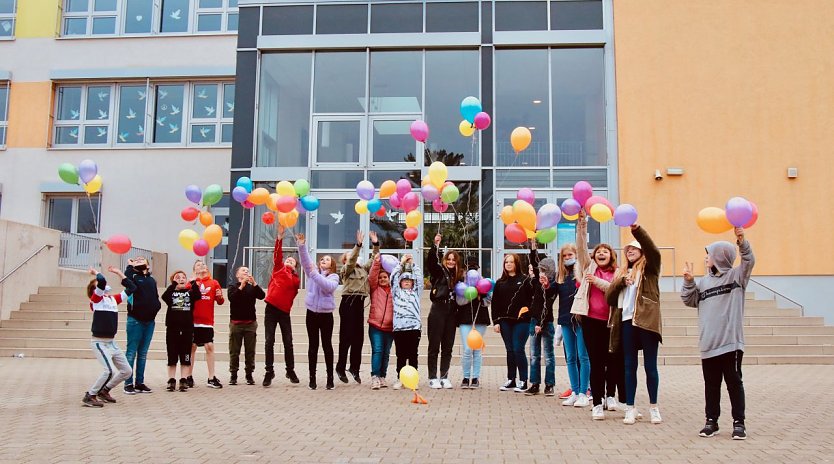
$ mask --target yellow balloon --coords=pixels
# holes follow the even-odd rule
[[[515,217],[513,213],[513,207],[508,205],[509,206],[504,206],[500,213],[501,220],[505,225],[509,225],[515,222]]]
[[[390,197],[396,190],[396,183],[391,180],[385,180],[380,187],[379,198],[382,199],[386,199]]]
[[[262,205],[266,203],[269,197],[269,193],[267,189],[262,187],[260,187],[255,189],[249,194],[248,201],[256,205]]]
[[[99,192],[102,186],[102,177],[97,174],[94,178],[84,185],[84,190],[89,194],[91,194]]]
[[[358,214],[365,214],[369,212],[367,206],[367,201],[365,200],[360,200],[355,203],[355,212]]]
[[[276,193],[280,196],[296,196],[295,190],[293,184],[288,181],[279,181],[276,186]]]
[[[399,379],[403,386],[409,389],[413,390],[417,389],[419,382],[419,375],[417,369],[409,365],[405,365],[400,371],[399,375]]]
[[[525,232],[528,239],[532,239],[536,237],[536,233],[534,230],[526,229],[525,227]]]
[[[600,223],[604,223],[609,221],[614,217],[611,211],[606,205],[601,203],[597,203],[592,206],[590,212],[590,216],[595,220]]]
[[[563,218],[569,221],[574,221],[578,219],[579,215],[580,214],[571,215],[567,215],[563,213],[562,214]]]
[[[433,185],[431,181],[431,177],[427,176],[421,180],[421,187],[425,187],[427,185]]]
[[[532,139],[532,135],[529,129],[522,126],[520,126],[515,128],[512,132],[510,137],[512,146],[516,153],[517,154],[526,149],[530,144]]]
[[[413,210],[406,214],[406,223],[407,227],[417,227],[422,221],[422,212],[415,210]]]
[[[733,225],[727,220],[725,212],[723,209],[716,207],[708,207],[701,210],[698,214],[697,223],[700,228],[706,232],[716,234],[720,234],[733,229]]]
[[[535,231],[536,227],[536,212],[534,207],[525,201],[521,200],[517,200],[513,205],[512,209],[515,220],[524,228],[529,231]]]
[[[193,246],[194,242],[200,238],[199,234],[195,231],[190,229],[183,229],[179,234],[178,239],[181,246],[186,250],[190,252],[193,251]]]
[[[279,224],[287,228],[294,227],[297,223],[299,216],[298,210],[293,210],[289,213],[285,213],[279,212],[278,215],[278,220]]]
[[[461,135],[465,137],[469,137],[473,135],[476,129],[472,124],[465,120],[462,120],[459,125],[459,131]]]
[[[203,234],[203,238],[208,244],[210,248],[214,248],[222,242],[222,238],[223,234],[220,226],[216,224],[212,224],[206,228]]]
[[[269,194],[265,202],[265,204],[269,210],[274,211],[278,211],[277,208],[277,202],[280,197],[281,196],[276,193],[271,193],[273,194]]]
[[[445,164],[439,161],[434,161],[430,166],[428,171],[430,180],[433,186],[440,190],[441,190],[448,177],[448,170]]]

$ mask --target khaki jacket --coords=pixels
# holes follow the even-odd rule
[[[374,247],[373,253],[369,262],[362,266],[357,265],[358,256],[360,250],[360,246],[354,246],[348,257],[348,262],[340,268],[339,275],[343,286],[342,295],[358,295],[367,296],[370,294],[369,281],[369,271],[374,259],[375,255],[379,253],[378,246]]]

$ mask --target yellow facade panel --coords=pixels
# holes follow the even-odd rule
[[[16,38],[55,37],[58,29],[58,22],[60,14],[60,10],[61,0],[22,0],[18,1],[17,12],[17,21],[15,34]]]

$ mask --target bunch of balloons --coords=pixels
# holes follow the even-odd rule
[[[593,188],[589,182],[585,181],[579,181],[574,185],[572,193],[572,198],[566,199],[562,204],[562,211],[565,218],[569,220],[575,220],[578,216],[579,210],[584,209],[589,216],[598,222],[603,223],[607,222],[613,219],[616,225],[623,227],[628,227],[636,223],[638,216],[636,208],[630,204],[621,204],[615,208],[608,199],[598,195],[594,195]]]
[[[300,214],[317,210],[319,206],[319,199],[309,194],[311,184],[305,179],[298,179],[294,183],[287,181],[278,181],[274,194],[264,187],[253,188],[253,181],[247,177],[242,177],[237,180],[236,185],[232,192],[232,197],[248,210],[258,205],[265,205],[270,211],[264,212],[261,216],[261,220],[264,224],[271,225],[277,220],[280,225],[288,228],[293,227],[297,224]]]
[[[208,211],[203,211],[201,207],[209,207],[217,203],[222,199],[223,191],[221,186],[217,184],[208,185],[203,191],[198,185],[187,185],[185,192],[186,198],[195,205],[184,208],[181,212],[181,217],[184,221],[193,223],[198,220],[205,228],[202,235],[191,229],[183,229],[178,236],[179,243],[185,250],[194,252],[198,257],[206,256],[211,249],[219,245],[222,241],[223,233],[221,227],[214,223],[214,216]]]
[[[72,185],[81,185],[84,190],[87,194],[93,194],[99,192],[102,186],[102,178],[98,173],[98,169],[97,164],[93,161],[88,159],[82,161],[77,167],[70,163],[64,163],[59,166],[58,173],[60,178],[65,182]]]
[[[356,187],[356,192],[360,200],[356,202],[354,209],[357,214],[374,214],[379,217],[383,217],[386,213],[386,209],[381,200],[390,197],[391,193],[396,191],[397,186],[393,181],[389,180],[385,181],[381,187],[379,198],[375,198],[376,189],[371,181],[363,180],[358,183]]]
[[[479,271],[475,269],[469,269],[465,275],[464,281],[456,284],[454,289],[457,303],[462,305],[475,299],[480,295],[486,295],[493,291],[495,282],[491,279],[482,277]]]
[[[457,201],[460,196],[460,191],[452,182],[448,181],[448,170],[445,164],[439,161],[435,161],[430,165],[427,177],[422,180],[421,185],[421,191],[425,201],[431,202],[434,212],[443,213],[448,209],[449,205]]]
[[[716,207],[708,207],[703,209],[698,213],[697,222],[698,226],[706,232],[716,234],[724,233],[736,227],[750,228],[755,224],[758,218],[758,208],[753,202],[741,197],[733,197],[728,200],[724,209]]]
[[[485,130],[491,125],[491,118],[489,114],[483,111],[481,102],[475,96],[468,96],[461,101],[460,110],[463,119],[459,124],[459,131],[462,136],[467,137],[473,136],[476,130]]]
[[[393,210],[404,210],[406,214],[406,228],[403,234],[404,240],[412,242],[419,236],[417,228],[424,218],[419,208],[421,201],[418,193],[413,191],[411,183],[408,179],[400,179],[396,182],[387,179],[381,186],[379,193],[379,198],[374,198],[375,189],[372,183],[366,180],[361,181],[357,184],[356,193],[360,199],[355,205],[356,214],[373,214],[382,217],[386,214],[386,210],[381,200],[387,198],[390,206]]]
[[[505,206],[500,213],[501,220],[505,225],[505,236],[511,243],[522,243],[535,237],[538,242],[545,244],[552,242],[557,236],[556,226],[561,219],[563,213],[557,205],[550,203],[543,205],[538,212],[534,209],[535,195],[532,189],[522,187],[517,194],[517,199],[512,206]]]

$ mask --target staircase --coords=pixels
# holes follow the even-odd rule
[[[0,322],[0,356],[13,356],[21,353],[28,357],[69,358],[93,358],[89,345],[92,314],[83,287],[42,287],[7,320]],[[821,317],[802,317],[798,309],[779,309],[773,300],[756,300],[748,293],[745,320],[745,364],[834,364],[834,326],[825,326]],[[699,364],[697,312],[684,306],[677,293],[662,293],[663,328],[664,342],[660,349],[659,363],[667,365]],[[296,298],[292,313],[294,345],[296,364],[306,363],[308,342],[304,319],[303,292]],[[215,344],[218,363],[228,362],[229,305],[216,306]],[[484,365],[505,365],[505,351],[501,338],[490,329],[485,337],[487,347],[484,354]],[[166,360],[164,314],[166,310],[164,305],[157,318],[155,334],[149,352],[149,359]],[[423,334],[420,345],[421,364],[425,363],[428,349],[427,318],[430,303],[427,293],[423,300]],[[264,303],[260,301],[257,309],[259,317],[257,364],[263,365],[263,321]],[[125,337],[126,311],[122,305],[117,340],[122,349],[126,348]],[[283,365],[283,349],[280,334],[276,333],[276,364]],[[460,338],[458,334],[453,352],[453,366],[460,366]],[[335,314],[333,345],[338,355],[338,309]],[[363,365],[370,362],[370,345],[366,338],[363,348]],[[563,350],[557,348],[557,364],[564,365]],[[197,359],[202,360],[204,350],[198,350]]]

